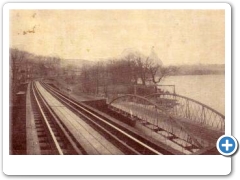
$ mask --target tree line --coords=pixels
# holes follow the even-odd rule
[[[43,77],[48,77],[52,75],[56,75],[59,71],[60,67],[60,63],[61,59],[59,57],[55,56],[42,56],[33,54],[26,51],[20,50],[16,48],[10,48],[9,51],[10,73],[10,82],[12,93],[14,94],[18,91],[21,84],[30,80]]]
[[[104,62],[97,62],[96,64],[89,66],[85,66],[81,68],[80,82],[83,88],[83,91],[88,92],[92,92],[99,93],[100,90],[106,92],[108,87],[120,85],[140,85],[145,86],[158,84],[159,82],[171,72],[171,69],[164,67],[161,61],[153,51],[148,57],[138,52],[129,52],[122,57],[117,59],[117,58],[110,59]]]
[[[162,62],[152,50],[149,56],[146,56],[141,53],[136,51],[128,52],[119,58],[112,58],[104,61],[100,61],[93,64],[85,64],[84,66],[80,64],[75,65],[61,66],[61,61],[65,61],[56,56],[43,56],[37,55],[24,51],[12,48],[10,48],[10,69],[11,87],[14,93],[16,92],[21,83],[29,81],[33,79],[42,78],[54,79],[57,81],[61,80],[67,84],[71,83],[79,85],[81,87],[81,91],[87,93],[94,93],[96,94],[103,93],[107,94],[111,89],[117,88],[120,86],[130,87],[137,85],[145,86],[158,84],[161,80],[172,72],[173,69],[163,66]]]

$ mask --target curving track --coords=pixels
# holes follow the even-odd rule
[[[73,138],[71,134],[68,130],[61,122],[51,109],[36,87],[35,83],[31,83],[30,88],[31,86],[30,92],[32,108],[34,116],[35,124],[38,140],[38,145],[40,148],[40,154],[64,155],[69,154],[67,155],[83,154],[84,152],[77,140]]]
[[[174,154],[165,148],[156,144],[133,132],[132,132],[125,128],[113,122],[102,115],[97,113],[87,106],[72,99],[63,94],[59,91],[44,83],[40,82],[41,86],[46,90],[59,101],[67,107],[88,124],[95,130],[99,132],[103,137],[109,141],[115,146],[121,150],[125,154],[146,154],[155,155],[170,154]],[[77,148],[76,142],[74,142],[78,140],[72,140],[72,146],[75,144],[76,149],[78,150],[79,154],[87,154],[84,146],[78,145],[81,148]],[[70,134],[75,132],[62,133],[65,134]],[[70,135],[70,139],[74,136]],[[55,142],[54,138],[51,140]],[[62,124],[59,121],[58,124]],[[56,147],[59,145],[55,145]]]

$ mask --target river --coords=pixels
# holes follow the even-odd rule
[[[167,77],[160,82],[160,85],[175,85],[175,87],[176,93],[193,99],[198,101],[216,110],[224,115],[225,115],[225,76],[223,75],[188,75],[186,76],[171,76]],[[168,92],[172,92],[172,89],[168,87],[164,87],[164,89],[170,91]]]

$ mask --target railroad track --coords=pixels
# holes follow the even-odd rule
[[[131,131],[108,119],[102,115],[97,113],[90,108],[85,105],[70,98],[58,90],[40,81],[40,83],[43,87],[63,104],[74,112],[82,119],[97,131],[101,133],[104,137],[110,141],[124,153],[127,154],[137,154],[156,155],[169,154],[173,154],[173,153],[158,145]]]
[[[31,87],[30,94],[32,107],[37,135],[38,139],[38,144],[42,155],[71,155],[84,154],[85,152],[77,141],[67,129],[61,122],[51,109],[40,93],[36,87],[34,82],[29,86]]]

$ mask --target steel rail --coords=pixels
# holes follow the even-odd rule
[[[73,139],[65,129],[61,123],[59,122],[58,118],[53,111],[41,94],[37,88],[35,84],[35,87],[38,92],[38,93],[42,100],[45,106],[48,110],[48,111],[54,119],[55,120],[57,124],[60,128],[64,134],[65,136],[68,140],[74,149],[78,154],[86,154],[85,150],[82,147],[82,150],[79,149]]]
[[[63,95],[52,88],[48,86],[49,89],[51,89],[52,93],[59,94],[57,95],[69,102],[81,109],[85,112],[86,112],[92,116],[96,118],[106,124],[110,126],[117,131],[126,136],[129,138],[142,146],[152,152],[159,155],[162,155],[162,153],[160,153],[160,152],[145,144],[137,139],[131,135],[130,135],[119,128],[115,126],[107,121],[100,117],[83,107],[76,103],[70,99],[63,96]],[[79,111],[78,112],[84,115],[85,116],[87,115],[85,115]]]
[[[59,154],[62,155],[63,155],[63,152],[55,136],[49,123],[46,116],[45,117],[45,113],[43,111],[39,101],[36,95],[36,93],[33,86],[32,87],[33,94],[34,96],[40,111],[45,122],[52,138]]]

